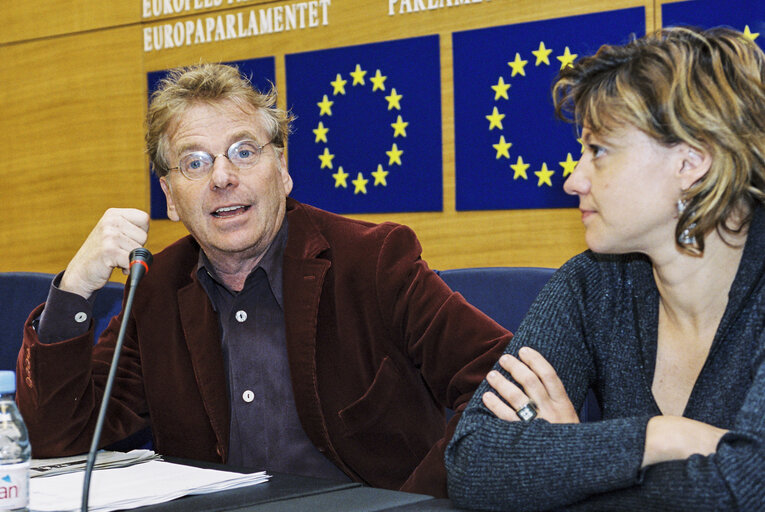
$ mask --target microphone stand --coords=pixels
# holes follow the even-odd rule
[[[129,317],[131,311],[135,293],[138,283],[148,269],[152,261],[152,254],[146,248],[137,248],[130,253],[130,284],[127,297],[123,311],[123,317],[114,351],[110,369],[104,391],[90,449],[88,455],[84,476],[81,506],[81,512],[87,512],[91,475],[94,465],[108,405],[117,369]]]

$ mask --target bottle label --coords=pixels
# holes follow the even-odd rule
[[[0,510],[22,508],[28,506],[28,497],[29,475],[30,461],[21,463],[6,465],[0,465]]]

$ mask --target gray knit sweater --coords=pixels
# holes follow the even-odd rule
[[[730,291],[727,306],[706,361],[695,384],[683,415],[728,430],[712,456],[695,455],[683,460],[660,463],[641,470],[647,421],[660,412],[651,392],[656,355],[659,296],[648,259],[640,255],[602,256],[588,251],[565,263],[541,292],[506,350],[515,355],[521,346],[531,346],[543,354],[557,370],[575,407],[580,408],[589,386],[594,389],[603,410],[603,421],[583,424],[551,424],[539,418],[529,423],[500,421],[481,404],[481,395],[490,388],[484,380],[466,409],[446,453],[450,497],[457,504],[466,508],[522,511],[561,508],[568,510],[716,510],[765,511],[765,213],[761,207],[755,212],[741,262]]]

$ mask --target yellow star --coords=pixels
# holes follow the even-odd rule
[[[388,110],[394,108],[401,111],[400,101],[403,96],[398,94],[397,93],[395,88],[393,88],[390,95],[384,97],[388,102]]]
[[[332,116],[331,107],[334,102],[328,99],[327,95],[324,95],[322,101],[316,104],[320,107],[320,116],[325,114],[329,116]]]
[[[341,75],[338,73],[335,80],[330,82],[333,87],[333,95],[341,94],[344,95],[346,94],[345,90],[345,86],[347,82],[347,80],[342,79]]]
[[[577,141],[580,145],[580,152],[583,154],[585,151],[586,147],[581,137],[576,139]]]
[[[361,69],[360,65],[357,63],[355,70],[349,73],[353,78],[352,86],[355,86],[360,84],[363,85],[365,84],[364,76],[366,75],[367,71]]]
[[[552,187],[552,183],[550,178],[555,172],[547,169],[546,163],[543,163],[541,171],[535,171],[534,173],[538,178],[538,187],[540,187],[543,183],[548,185],[548,186]]]
[[[514,174],[513,179],[517,179],[519,176],[526,180],[528,179],[526,171],[530,165],[526,163],[524,163],[522,157],[519,155],[516,164],[511,164],[510,167],[514,170]]]
[[[550,65],[549,56],[553,49],[547,49],[544,44],[544,42],[540,42],[539,47],[537,50],[531,52],[536,58],[535,66],[539,66],[541,62],[547,65]]]
[[[751,41],[755,41],[759,35],[759,33],[752,33],[748,25],[746,25],[743,33],[745,37],[749,38]]]
[[[335,180],[335,188],[342,186],[343,188],[347,188],[347,184],[346,180],[349,175],[348,173],[345,173],[342,166],[340,166],[337,173],[332,174]]]
[[[564,69],[566,67],[572,66],[575,59],[577,58],[578,54],[571,54],[568,46],[566,46],[563,55],[555,57],[562,63],[560,69]]]
[[[377,170],[371,173],[375,177],[374,185],[382,184],[383,186],[387,186],[386,176],[390,172],[383,170],[382,164],[378,164]]]
[[[321,161],[321,167],[322,169],[326,167],[332,169],[333,167],[332,160],[335,155],[330,153],[326,146],[323,154],[318,155],[318,157]]]
[[[409,123],[403,121],[401,116],[398,115],[396,122],[391,124],[394,129],[393,137],[395,138],[399,135],[406,137],[406,128]]]
[[[500,97],[506,99],[510,99],[506,91],[510,88],[510,84],[505,83],[502,76],[500,76],[497,84],[490,87],[495,91],[495,95],[494,100],[498,100]]]
[[[503,129],[502,120],[505,116],[505,114],[499,114],[497,107],[494,107],[492,114],[485,116],[489,121],[490,123],[489,127],[489,131],[496,127],[501,130]]]
[[[384,82],[387,78],[387,76],[382,76],[380,71],[381,70],[377,69],[375,75],[369,79],[373,85],[372,91],[381,90],[385,90]]]
[[[574,169],[579,161],[573,160],[571,153],[568,153],[565,161],[558,163],[564,168],[563,176],[564,178],[573,173]]]
[[[354,194],[361,192],[365,195],[367,193],[366,189],[366,185],[369,180],[363,178],[363,173],[359,172],[356,179],[351,180],[355,187]]]
[[[327,143],[328,141],[326,135],[329,130],[329,128],[324,127],[323,123],[320,121],[317,128],[312,130],[315,135],[316,135],[315,142],[316,143],[322,142]]]
[[[394,143],[390,151],[386,151],[386,153],[389,157],[389,166],[395,163],[398,165],[402,165],[400,156],[403,154],[403,150],[399,150],[396,144]]]
[[[492,145],[496,151],[496,159],[499,159],[501,155],[509,159],[510,157],[508,149],[512,146],[512,143],[506,142],[504,137],[502,134],[498,143]]]
[[[525,77],[525,72],[524,68],[527,63],[527,60],[522,60],[519,53],[516,53],[515,60],[507,63],[512,69],[511,77],[516,76],[514,75],[519,74]]]

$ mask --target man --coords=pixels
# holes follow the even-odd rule
[[[106,445],[151,425],[156,450],[163,454],[291,473],[361,481],[373,486],[446,496],[443,452],[464,406],[512,336],[450,290],[420,257],[420,245],[410,229],[390,223],[375,225],[330,214],[287,198],[292,186],[284,155],[291,117],[275,106],[275,94],[261,95],[230,66],[205,64],[173,72],[153,95],[147,118],[147,149],[167,200],[169,219],[183,222],[190,234],[155,256],[154,265],[139,286],[130,318],[116,317],[93,348],[89,299],[106,283],[113,268],[127,268],[129,252],[147,241],[148,215],[134,209],[108,210],[64,271],[54,281],[47,303],[34,311],[26,327],[18,365],[18,398],[36,458],[87,452],[120,322],[129,323],[102,441]],[[446,427],[443,407],[459,411]]]

